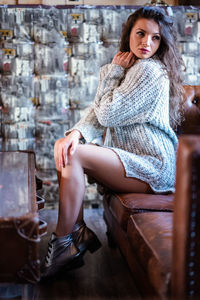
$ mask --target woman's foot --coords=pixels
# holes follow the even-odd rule
[[[70,270],[70,269],[82,266],[84,263],[82,259],[82,256],[79,250],[75,245],[72,239],[72,235],[70,234],[67,235],[63,237],[57,237],[55,233],[52,233],[50,240],[48,244],[48,252],[45,258],[45,261],[43,266],[41,270],[41,275],[42,279],[51,277],[65,270]]]
[[[75,224],[72,234],[72,238],[74,243],[79,250],[82,256],[88,249],[91,253],[92,253],[96,251],[101,247],[101,243],[96,235],[92,230],[87,227],[84,221],[78,222],[80,223]]]

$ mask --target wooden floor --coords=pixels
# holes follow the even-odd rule
[[[95,231],[101,241],[103,246],[99,250],[92,254],[87,252],[84,257],[85,264],[82,268],[71,271],[66,274],[66,277],[58,278],[49,283],[40,283],[34,286],[27,286],[23,291],[23,295],[24,296],[12,299],[35,300],[41,300],[45,299],[52,300],[69,300],[73,299],[80,300],[113,300],[117,299],[122,300],[130,300],[128,299],[142,300],[134,284],[133,279],[125,261],[118,250],[109,248],[107,244],[106,229],[102,214],[103,214],[102,209],[85,209],[85,220],[88,226]],[[40,249],[41,260],[46,253],[47,245],[51,232],[55,230],[55,226],[57,218],[57,210],[44,209],[40,211],[40,216],[48,222],[48,234],[42,238]],[[7,298],[2,298],[0,294],[0,299],[9,299]]]

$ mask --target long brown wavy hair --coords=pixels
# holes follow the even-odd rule
[[[146,6],[139,9],[129,16],[127,21],[124,25],[122,31],[121,37],[120,46],[119,50],[123,52],[130,52],[129,42],[131,31],[137,20],[143,18],[147,19],[151,19],[156,22],[159,26],[160,30],[161,40],[160,45],[156,53],[156,55],[164,65],[169,77],[170,83],[170,99],[169,108],[170,124],[175,130],[179,124],[180,125],[183,118],[184,110],[183,112],[184,102],[183,73],[184,64],[178,49],[177,42],[177,32],[172,20],[167,14],[163,8]]]

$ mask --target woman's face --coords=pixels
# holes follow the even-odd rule
[[[130,50],[137,57],[142,59],[147,58],[149,58],[155,54],[159,47],[160,46],[161,38],[159,25],[154,21],[151,19],[149,19],[142,18],[137,20],[133,27],[131,31],[130,38],[129,42]]]

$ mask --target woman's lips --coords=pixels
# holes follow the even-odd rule
[[[144,54],[149,53],[147,52],[151,52],[150,51],[144,48],[140,48],[139,51]]]

